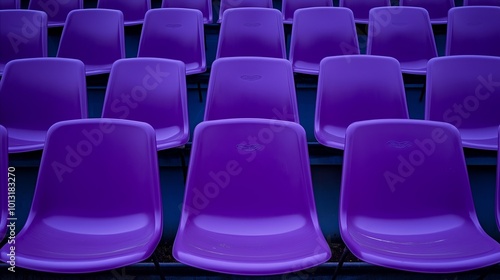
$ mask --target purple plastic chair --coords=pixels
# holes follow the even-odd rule
[[[356,23],[364,24],[368,24],[369,14],[370,9],[377,7],[391,6],[390,0],[365,0],[361,1],[357,0],[339,0],[339,6],[351,9],[353,13],[354,19]]]
[[[163,0],[161,8],[187,8],[199,10],[203,13],[203,20],[204,24],[209,24],[213,23],[212,0]]]
[[[68,15],[70,11],[78,9],[83,9],[83,0],[63,0],[65,1],[57,0],[53,1],[37,0],[30,0],[29,2],[28,9],[33,10],[37,10],[42,11],[46,13],[48,17],[48,27],[57,27],[64,26]]]
[[[239,8],[226,11],[220,30],[216,58],[239,56],[255,56],[281,58],[286,59],[286,55],[284,33],[281,12],[275,9],[261,8]]]
[[[371,9],[369,17],[369,29],[367,39],[367,55],[374,55],[388,56],[396,58],[401,63],[401,71],[406,74],[425,75],[428,60],[438,56],[432,28],[428,13],[424,8],[416,7],[406,7],[380,7]]]
[[[75,58],[84,62],[87,75],[93,75],[109,73],[112,65],[118,59],[125,58],[125,45],[124,30],[123,13],[117,10],[99,9],[84,9],[71,11],[68,16],[61,38],[57,55],[59,57]]]
[[[294,72],[315,75],[319,75],[319,66],[322,59],[329,56],[356,54],[360,54],[355,24],[352,11],[346,8],[332,7],[316,7],[297,10],[293,21],[289,60],[292,64]]]
[[[217,23],[221,23],[223,19],[223,14],[224,14],[226,10],[234,8],[256,7],[263,8],[273,8],[273,1],[271,0],[220,0],[219,17]]]
[[[32,270],[60,273],[86,273],[113,269],[140,262],[151,256],[159,242],[162,231],[162,210],[157,156],[154,129],[146,123],[127,120],[107,119],[87,119],[60,122],[51,127],[48,132],[46,148],[43,153],[32,205],[25,225],[16,237],[16,266]],[[0,251],[0,259],[5,262],[9,261],[10,245],[6,244]]]
[[[292,24],[294,18],[294,14],[297,10],[305,8],[316,7],[333,7],[333,0],[282,0],[282,7],[283,23],[288,24]]]
[[[145,15],[147,11],[151,9],[151,0],[136,0],[132,1],[114,0],[98,0],[97,8],[106,9],[113,9],[122,11],[124,19],[124,25],[127,26],[143,24]]]
[[[363,120],[378,119],[405,119],[409,118],[402,75],[398,61],[390,57],[357,55],[342,57],[327,57],[321,61],[318,83],[314,130],[315,136],[319,143],[328,147],[339,149],[344,149],[346,128],[352,123]]]
[[[15,60],[8,63],[5,69],[5,73],[0,84],[0,124],[7,128],[9,139],[9,153],[15,153],[33,151],[43,149],[47,131],[54,123],[65,120],[87,118],[87,99],[84,66],[81,61],[72,59],[52,58],[32,58]]]
[[[314,199],[305,131],[299,124],[292,122],[262,119],[228,119],[202,122],[195,129],[188,177],[180,223],[173,247],[173,256],[179,261],[190,266],[223,273],[243,275],[265,275],[289,273],[313,267],[325,262],[330,258],[331,252],[318,224]]]
[[[43,57],[47,57],[47,16],[44,12],[17,9],[19,10],[0,10],[0,74],[2,76],[6,63],[12,60],[22,58]]]
[[[156,141],[158,150],[181,146],[187,143],[189,136],[189,129],[185,72],[185,66],[181,61],[156,58],[130,58],[119,60],[114,63],[110,73],[102,115],[103,118],[116,118],[142,121],[152,125],[156,133]]]
[[[500,57],[486,56],[470,56],[462,55],[436,58],[430,61],[428,67],[426,91],[425,119],[430,120],[447,122],[456,126],[459,130],[462,137],[462,143],[465,147],[488,150],[498,150],[498,137],[497,129],[500,124],[500,117],[498,110],[500,102]]]
[[[138,57],[153,57],[179,60],[185,63],[187,76],[188,75],[206,72],[206,60],[204,34],[203,19],[202,13],[198,10],[182,8],[161,8],[147,11],[139,44]]]
[[[20,9],[20,0],[4,0],[0,1],[0,10],[9,9]]]
[[[481,55],[500,56],[500,49],[498,46],[500,43],[500,7],[488,6],[468,6],[464,7],[457,7],[450,10],[449,15],[449,22],[447,28],[447,37],[445,55]]]
[[[424,8],[428,11],[431,23],[432,24],[447,24],[448,20],[448,11],[452,8],[456,6],[454,0],[430,0],[432,1],[426,0],[400,0],[399,5],[402,6],[407,6],[420,7]]]
[[[471,192],[460,136],[456,128],[446,123],[421,120],[371,120],[354,123],[347,129],[340,197],[340,205],[339,216],[341,237],[350,251],[357,257],[371,264],[408,271],[428,273],[453,273],[476,269],[500,263],[500,245],[484,232],[477,218]]]
[[[463,2],[463,6],[500,6],[500,0],[464,0]]]
[[[9,217],[8,210],[8,206],[9,199],[11,193],[8,188],[14,186],[15,188],[15,177],[8,174],[15,172],[15,168],[13,169],[9,168],[8,161],[8,138],[7,131],[4,127],[0,125],[0,169],[4,171],[0,173],[0,234],[0,241],[4,238],[6,233],[11,230],[7,226],[7,220]]]
[[[298,110],[294,80],[291,64],[284,59],[261,57],[231,57],[218,59],[213,63],[208,88],[204,120],[212,120],[234,118],[258,118],[275,119],[287,121],[299,122]]]

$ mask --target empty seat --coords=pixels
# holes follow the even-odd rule
[[[282,0],[282,9],[281,9],[283,17],[283,22],[286,24],[292,24],[294,17],[294,13],[298,10],[303,8],[316,7],[333,7],[333,0]]]
[[[424,8],[428,11],[431,23],[434,24],[446,24],[448,21],[448,11],[452,8],[456,6],[454,0],[435,0],[431,1],[425,0],[400,0],[399,5],[402,6],[407,6],[420,7]]]
[[[51,127],[48,132],[46,148],[43,153],[32,205],[26,223],[16,237],[15,250],[15,267],[41,271],[60,273],[85,273],[115,269],[142,261],[150,257],[158,244],[162,233],[162,209],[154,129],[146,123],[113,119],[87,119],[60,122]],[[10,244],[6,244],[0,251],[0,259],[5,262],[9,262]]]
[[[125,58],[125,45],[124,32],[123,13],[117,10],[99,9],[81,9],[70,12],[63,30],[58,50],[57,56],[61,57],[78,59],[84,62],[87,75],[93,75],[109,73],[112,65],[117,59]]]
[[[223,16],[226,10],[234,8],[251,7],[269,8],[273,8],[273,1],[271,0],[220,0],[220,4],[219,13],[218,23],[222,23]]]
[[[465,147],[489,150],[498,150],[498,135],[497,131],[500,124],[500,117],[498,110],[500,103],[500,82],[500,57],[486,56],[469,56],[463,55],[435,58],[429,62],[427,77],[425,115],[425,119],[430,120],[447,122],[456,126],[460,132],[462,139],[462,143]]]
[[[421,120],[371,120],[354,123],[347,129],[340,197],[339,224],[341,236],[346,245],[355,256],[369,263],[390,268],[423,273],[452,273],[472,270],[500,263],[500,244],[484,232],[477,218],[470,186],[464,154],[457,129],[451,125],[446,123]]]
[[[38,57],[47,57],[47,16],[44,12],[17,9],[19,10],[0,10],[0,75],[2,75],[7,62],[16,59]]]
[[[339,6],[351,9],[353,13],[354,19],[356,23],[364,24],[368,24],[369,13],[370,9],[377,7],[391,6],[390,0],[371,0],[367,1],[351,0],[339,0]]]
[[[367,54],[393,57],[400,61],[402,73],[421,75],[425,75],[428,60],[438,56],[436,45],[428,13],[424,8],[404,6],[406,7],[380,7],[371,9],[369,17],[369,26],[367,42]]]
[[[189,138],[189,124],[188,119],[185,72],[185,65],[180,61],[157,58],[130,58],[116,61],[111,70],[105,97],[102,118],[115,118],[135,120],[149,123],[155,129],[157,148],[161,150],[185,145]]]
[[[321,61],[316,103],[316,110],[314,130],[316,139],[323,145],[333,148],[344,149],[345,139],[345,132],[348,126],[357,121],[373,119],[389,119],[394,118],[409,119],[406,101],[404,84],[398,61],[394,58],[378,56],[352,55],[343,57],[327,57]]]
[[[9,9],[20,9],[20,0],[4,0],[0,2],[0,10]]]
[[[500,6],[500,0],[464,0],[463,3],[464,6]]]
[[[204,36],[203,19],[202,13],[198,10],[181,8],[164,8],[160,9],[153,9],[147,12],[139,44],[138,53],[138,57],[153,57],[180,60],[186,64],[186,75],[201,73],[206,71],[206,60]]]
[[[283,59],[259,57],[232,57],[218,59],[213,63],[208,88],[204,120],[212,120],[232,118],[265,118],[299,122],[297,103],[292,69],[289,61]]]
[[[238,56],[255,56],[281,58],[286,58],[284,31],[281,13],[277,9],[257,8],[240,8],[227,10],[221,25],[216,58]]]
[[[315,7],[297,10],[293,21],[289,60],[291,61],[294,72],[309,74],[318,75],[320,62],[324,58],[330,56],[360,54],[355,24],[352,11],[346,8],[330,7]]]
[[[179,261],[190,266],[223,273],[245,275],[265,275],[289,273],[313,267],[325,262],[330,258],[331,252],[318,224],[312,185],[305,130],[298,123],[275,120],[259,119],[228,119],[202,122],[195,129],[188,176],[180,222],[173,246],[173,256]]]
[[[113,9],[122,11],[124,19],[124,25],[127,26],[134,25],[138,25],[143,23],[146,12],[151,8],[151,0],[128,1],[118,0],[98,0],[97,8],[106,9]]]
[[[5,72],[0,84],[0,124],[7,128],[9,139],[9,153],[25,152],[43,149],[47,131],[54,123],[64,120],[87,118],[87,99],[84,66],[82,62],[74,59],[50,58],[31,58],[12,61],[6,64]]]
[[[42,11],[46,13],[48,17],[48,27],[56,27],[63,26],[70,11],[77,9],[83,9],[83,0],[68,0],[60,1],[62,0],[51,1],[33,0],[29,1],[28,9],[33,10],[37,10]]]
[[[445,55],[483,55],[500,56],[500,49],[497,44],[500,44],[500,7],[488,6],[469,6],[465,7],[457,7],[450,10],[449,15],[449,20],[447,28],[447,37]]]
[[[187,0],[189,1],[183,0],[163,0],[161,8],[185,8],[196,9],[201,11],[203,15],[203,20],[204,24],[211,24],[213,21],[212,0]]]

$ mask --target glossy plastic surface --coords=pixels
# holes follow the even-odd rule
[[[4,0],[0,1],[0,10],[9,9],[20,9],[20,5],[21,1],[19,0]]]
[[[400,0],[399,3],[400,6],[407,6],[420,7],[424,8],[428,11],[431,23],[432,24],[446,24],[448,21],[448,12],[451,8],[455,7],[455,0],[434,0],[430,1],[426,0]]]
[[[430,61],[428,68],[426,91],[425,119],[448,122],[456,126],[460,132],[462,139],[462,143],[465,147],[489,150],[498,150],[498,135],[497,131],[500,124],[500,115],[498,111],[500,104],[500,63],[500,57],[484,56],[450,56],[437,58]]]
[[[148,123],[155,129],[156,135],[157,149],[161,150],[183,145],[189,140],[189,129],[185,72],[184,64],[180,61],[157,58],[129,58],[116,61],[111,70],[104,102],[102,117],[107,118],[117,118],[141,121]]]
[[[305,131],[298,123],[274,120],[254,119],[228,119],[202,122],[195,128],[193,146],[180,225],[173,245],[173,255],[178,261],[191,266],[222,273],[246,275],[264,275],[289,273],[306,269],[320,264],[330,259],[331,253],[319,226],[314,200]]]
[[[25,152],[43,149],[47,131],[54,123],[65,120],[87,118],[87,99],[84,66],[82,62],[74,59],[52,58],[32,58],[15,60],[8,63],[5,69],[5,73],[0,83],[0,124],[7,128],[9,136],[9,153]]]
[[[450,10],[445,53],[447,55],[481,55],[500,56],[500,48],[498,47],[500,43],[500,7],[488,6],[468,6],[454,8]]]
[[[449,124],[422,120],[373,120],[355,123],[347,129],[340,197],[340,231],[342,239],[353,254],[362,260],[372,264],[402,270],[427,273],[452,273],[476,269],[500,263],[500,244],[485,233],[478,221],[473,202],[460,136],[456,128]]]
[[[0,75],[3,75],[5,64],[10,61],[16,59],[38,57],[46,57],[48,45],[47,36],[47,15],[39,11],[23,10],[19,9],[17,10],[0,10]]]
[[[369,13],[370,9],[377,7],[391,6],[390,0],[370,0],[366,1],[352,0],[339,0],[339,6],[351,9],[353,13],[355,22],[362,24],[368,24]]]
[[[500,0],[464,0],[463,2],[463,6],[500,6]]]
[[[160,239],[162,230],[162,209],[154,129],[146,123],[112,119],[87,119],[61,122],[52,126],[48,132],[47,145],[43,153],[32,206],[26,224],[16,237],[16,266],[33,270],[61,273],[84,273],[114,269],[139,262],[151,256]],[[9,260],[10,245],[6,244],[0,251],[0,257],[4,262]]]
[[[265,118],[299,122],[298,111],[293,73],[289,61],[282,59],[258,57],[232,57],[218,59],[213,63],[208,87],[204,120],[212,120],[232,118]]]
[[[209,24],[213,23],[212,0],[163,0],[161,8],[187,8],[199,10],[203,13],[203,20],[204,24]]]
[[[103,9],[84,9],[71,11],[68,16],[67,21],[63,30],[57,55],[59,57],[75,58],[84,62],[87,75],[93,75],[109,73],[112,65],[118,59],[125,58],[125,45],[123,15],[122,11]]]
[[[136,0],[132,1],[114,0],[98,0],[97,8],[108,9],[113,9],[122,11],[124,18],[124,26],[138,25],[143,23],[146,12],[151,9],[151,0]]]
[[[284,33],[284,29],[280,10],[263,8],[240,8],[227,10],[221,25],[216,58],[239,56],[255,56],[281,58],[286,59],[286,55]]]
[[[271,0],[220,0],[219,17],[217,23],[221,23],[223,19],[223,16],[226,10],[234,8],[256,7],[265,8],[273,8],[273,1]]]
[[[371,9],[369,17],[369,26],[367,44],[367,54],[393,57],[400,61],[402,73],[420,75],[425,75],[428,60],[438,56],[433,32],[428,13],[424,8],[416,7],[406,7],[380,7]]]
[[[177,8],[161,8],[147,11],[139,44],[138,57],[155,57],[179,60],[185,63],[187,76],[188,75],[206,72],[206,61],[203,16],[201,12],[195,9]]]
[[[48,27],[57,27],[64,26],[67,16],[70,11],[84,8],[83,4],[84,0],[63,0],[65,1],[58,0],[54,1],[36,0],[29,0],[28,10],[37,10],[42,11],[46,13],[48,17]]]
[[[316,75],[319,75],[319,66],[322,59],[329,56],[360,54],[355,24],[352,11],[346,8],[330,7],[315,7],[301,9],[296,12],[292,28],[289,59],[292,64],[294,72]]]
[[[294,14],[297,10],[305,8],[316,7],[333,7],[333,0],[282,0],[282,9],[281,9],[283,16],[283,22],[286,24],[292,24],[294,18]]]
[[[315,136],[320,144],[333,148],[344,149],[345,141],[345,131],[350,124],[357,121],[374,119],[409,118],[403,80],[397,60],[389,57],[357,55],[341,57],[329,57],[322,60],[319,74],[314,130]]]

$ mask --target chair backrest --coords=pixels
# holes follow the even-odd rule
[[[368,24],[369,13],[370,9],[377,7],[391,6],[391,0],[372,0],[368,1],[350,0],[339,0],[339,6],[351,9],[353,13],[355,22],[357,23]]]
[[[464,0],[463,2],[463,6],[500,6],[500,0]]]
[[[497,150],[497,129],[500,124],[500,116],[497,111],[500,104],[500,57],[463,55],[464,56],[452,56],[435,58],[429,61],[427,77],[426,91],[425,119],[430,120],[448,122],[459,128],[463,139],[463,145],[467,147]]]
[[[0,75],[2,74],[6,63],[12,60],[21,58],[42,57],[46,57],[48,45],[47,36],[47,16],[44,12],[17,9],[19,10],[0,10]]]
[[[187,105],[187,95],[184,63],[179,61],[157,58],[130,58],[116,61],[111,70],[105,97],[102,115],[103,118],[115,118],[135,120],[148,123],[154,128],[160,137],[163,130],[178,134],[177,143],[185,144],[189,137],[189,127]],[[158,148],[166,148],[164,144]]]
[[[376,119],[384,119],[409,118],[405,94],[403,79],[398,61],[391,57],[356,55],[324,58],[321,62],[317,93],[315,123],[314,129],[316,138],[321,144],[340,149],[344,149],[345,131],[349,125],[357,121]]]
[[[117,60],[125,57],[125,45],[124,32],[123,13],[117,10],[99,9],[83,9],[79,10],[74,10],[69,13],[62,33],[57,55],[59,57],[75,58],[83,61],[86,67],[87,74],[94,74],[89,71],[96,71],[95,74],[102,73],[109,73],[112,63]]]
[[[271,0],[220,0],[220,5],[219,12],[218,23],[221,23],[223,19],[223,16],[226,10],[234,8],[252,7],[269,8],[273,8],[273,1]]]
[[[182,8],[164,8],[160,9],[153,9],[147,12],[139,44],[138,53],[138,57],[154,57],[180,60],[186,64],[186,74],[191,74],[200,73],[206,71],[206,61],[204,31],[202,14],[199,10]]]
[[[20,9],[20,0],[2,0],[0,3],[0,10],[9,9]]]
[[[87,118],[87,99],[84,66],[82,62],[74,59],[52,58],[31,58],[11,61],[6,65],[5,72],[0,84],[0,124],[6,127],[9,131],[9,139],[22,131],[46,132],[52,124],[63,120]],[[9,145],[9,152],[22,151],[22,147],[15,149],[13,140]]]
[[[163,0],[161,7],[164,8],[185,8],[196,9],[201,11],[203,15],[203,20],[204,24],[209,24],[213,22],[212,0]]]
[[[265,118],[299,122],[299,118],[293,74],[290,63],[283,59],[260,57],[231,57],[218,59],[213,63],[208,88],[204,120],[212,120],[232,118]]]
[[[296,11],[303,8],[316,7],[333,7],[333,0],[282,0],[282,9],[281,9],[283,17],[283,22],[286,24],[290,24],[293,22],[295,10]]]
[[[286,58],[284,31],[281,13],[277,9],[257,8],[240,8],[227,10],[221,24],[220,35],[219,37],[216,58],[238,56],[256,56],[282,58]]]
[[[95,233],[103,232],[103,226],[111,228],[108,223],[115,224],[115,232],[129,231],[141,236],[142,248],[149,246],[149,257],[153,252],[160,239],[162,230],[162,210],[157,155],[154,130],[147,123],[113,119],[88,119],[59,122],[50,128],[47,135],[47,144],[42,156],[32,206],[25,225],[19,235],[50,220],[53,227],[61,231],[67,231],[78,237],[80,232],[83,239],[88,238],[89,246],[96,241]],[[92,264],[96,263],[100,266],[105,266],[105,262],[116,266],[120,261],[107,262],[101,258],[102,262],[90,261],[80,265],[78,269],[82,272],[95,271]],[[139,258],[144,254],[141,250],[135,257]],[[128,264],[132,258],[122,258]],[[123,248],[127,254],[133,249]],[[101,168],[106,166],[105,173]]]
[[[294,71],[307,74],[313,74],[317,75],[319,72],[319,65],[322,59],[329,56],[345,55],[356,54],[360,53],[355,24],[352,11],[346,8],[332,7],[314,7],[312,8],[304,8],[296,11],[293,21],[289,60],[291,61]]]
[[[497,47],[500,43],[500,7],[486,6],[468,6],[464,7],[457,7],[450,10],[449,15],[445,55],[483,55],[500,56],[500,48]]]
[[[424,61],[424,66],[429,59],[437,56],[437,49],[428,13],[424,8],[404,6],[406,7],[378,7],[370,10],[368,35],[367,40],[367,54],[395,57],[401,63],[403,68],[403,63],[410,63]]]
[[[399,3],[400,6],[407,6],[420,7],[424,8],[428,11],[431,23],[434,24],[446,24],[448,20],[447,21],[448,15],[448,11],[452,8],[456,6],[454,0],[434,0],[430,1],[426,0],[400,0]]]
[[[98,0],[97,8],[108,9],[113,9],[122,11],[124,19],[124,25],[126,26],[142,24],[143,23],[146,12],[151,9],[151,0],[128,1],[118,0]]]
[[[4,127],[0,125],[0,168],[3,172],[0,172],[0,234],[0,240],[3,240],[6,232],[11,231],[7,227],[7,220],[9,217],[8,212],[8,203],[15,200],[15,180],[16,182],[15,173],[15,167],[10,168],[8,160],[8,138],[7,131]],[[14,195],[14,197],[9,197],[10,195]],[[11,188],[9,191],[9,187]]]
[[[46,13],[48,17],[48,26],[51,27],[59,26],[63,26],[70,11],[78,9],[83,9],[83,0],[69,0],[59,1],[61,0],[53,1],[30,0],[29,2],[28,9],[33,10],[37,10],[42,11]]]

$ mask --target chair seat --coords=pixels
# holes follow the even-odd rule
[[[329,125],[325,125],[321,131],[315,132],[316,138],[320,144],[333,148],[344,149],[345,143],[345,139],[346,127],[342,127]]]
[[[306,218],[298,215],[257,219],[230,219],[204,215],[200,215],[184,228],[183,235],[178,236],[176,252],[176,258],[187,264],[195,267],[233,274],[266,275],[276,274],[282,271],[304,269],[315,266],[328,260],[330,255],[328,245],[323,241],[311,237],[318,235],[312,225],[308,225]],[[214,240],[218,240],[218,247],[213,246]],[[273,229],[272,233],[266,229]]]
[[[117,217],[110,218],[92,217],[87,218],[70,216],[54,216],[46,218],[36,224],[30,224],[30,235],[19,233],[16,237],[16,263],[24,268],[42,271],[56,271],[61,273],[88,272],[103,270],[111,266],[122,266],[127,263],[131,264],[142,258],[149,257],[142,255],[148,250],[140,248],[146,248],[150,246],[149,241],[154,234],[154,221],[149,221],[146,215],[137,214],[122,217],[120,227],[117,227]],[[8,247],[3,247],[0,252],[2,261],[8,261]],[[50,236],[57,236],[57,238],[50,238]]]
[[[318,75],[319,73],[319,60],[318,63],[314,63],[305,61],[295,61],[293,64],[293,71],[299,73],[314,75]]]
[[[448,17],[446,16],[447,17],[443,17],[431,18],[430,20],[431,24],[447,24],[448,22]]]
[[[414,219],[374,219],[367,217],[351,217],[352,224],[348,230],[349,236],[343,240],[356,240],[356,245],[345,243],[351,251],[366,261],[377,265],[389,267],[400,267],[404,265],[405,270],[419,272],[436,273],[453,271],[458,272],[484,267],[498,263],[500,259],[500,244],[480,230],[458,216],[451,215]],[[394,235],[386,234],[391,232],[392,228]],[[422,227],[423,223],[428,226]]]
[[[184,145],[188,141],[189,135],[183,130],[177,126],[164,128],[156,129],[155,127],[157,146],[158,150],[162,150],[170,148]]]
[[[427,68],[427,64],[428,60],[422,59],[421,60],[413,61],[400,61],[401,66],[401,70],[402,72],[407,74],[422,75],[426,75]]]
[[[206,72],[206,65],[202,65],[204,64],[197,62],[193,62],[191,63],[187,63],[185,64],[186,68],[186,75],[189,75],[202,73]]]
[[[462,138],[462,143],[465,147],[481,149],[492,150],[498,150],[498,128],[496,125],[491,127],[477,128],[471,129],[459,128],[460,133]]]
[[[85,65],[85,71],[87,76],[92,75],[96,75],[108,73],[110,72],[112,66],[112,62],[111,64],[93,65]]]
[[[45,143],[46,135],[47,131],[39,131],[24,129],[19,129],[9,128],[8,131],[9,153],[13,153],[33,151],[43,149]]]

